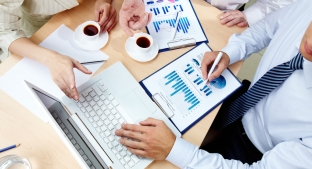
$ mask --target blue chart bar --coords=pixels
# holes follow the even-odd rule
[[[149,1],[148,0],[147,5],[154,4],[154,1]]]
[[[190,110],[200,103],[200,101],[198,101],[192,105],[189,109]]]
[[[208,88],[206,84],[202,89],[199,90],[202,91]],[[195,82],[194,81],[194,83],[195,83]]]
[[[181,5],[179,5],[181,10],[182,12],[183,10],[183,9]]]
[[[210,88],[206,85],[201,89],[199,90],[202,91],[203,91],[206,96],[210,95],[212,92]]]
[[[202,83],[203,81],[204,80],[200,80],[197,84],[198,85]]]
[[[194,72],[194,70],[191,70],[191,71],[187,73],[190,74]]]
[[[202,79],[199,77],[197,79],[192,82],[196,83],[200,80]]]
[[[164,77],[167,78],[177,72],[174,71],[172,72],[166,76]]]
[[[193,69],[192,68],[192,67],[189,67],[184,71],[187,72]]]
[[[182,99],[181,96],[182,95],[175,95],[178,93],[183,93],[184,95],[184,97],[182,101],[184,100],[184,102],[188,103],[190,106],[186,109],[190,110],[194,108],[195,106],[199,104],[198,98],[197,98],[186,84],[180,77],[177,73],[176,71],[172,71],[172,72],[165,76],[164,78],[166,79],[165,84],[165,86],[171,86],[170,89],[170,96]],[[188,69],[191,68],[190,70],[193,68],[190,66],[189,65]],[[199,79],[201,80],[200,77]]]

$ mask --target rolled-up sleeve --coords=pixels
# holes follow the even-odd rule
[[[253,25],[257,22],[262,19],[269,13],[275,11],[288,5],[296,1],[297,0],[280,0],[276,1],[268,0],[257,0],[257,2],[256,2],[248,8],[243,11],[247,19],[249,26]]]

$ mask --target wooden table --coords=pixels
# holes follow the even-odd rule
[[[75,169],[80,167],[61,140],[54,131],[50,125],[45,123],[1,90],[0,91],[0,148],[16,143],[22,143],[19,147],[0,154],[0,157],[10,154],[16,154],[27,158],[35,169],[47,168],[60,169],[68,168]],[[140,63],[130,58],[125,51],[124,45],[128,37],[120,28],[117,24],[116,27],[111,31],[109,40],[107,45],[101,50],[111,57],[95,74],[103,70],[117,61],[121,61],[132,74],[138,82],[139,81],[190,49],[191,47],[161,53],[153,60],[147,63]],[[214,50],[221,50],[226,44],[231,34],[243,32],[243,29],[236,27],[229,28],[220,24],[218,17],[222,12],[202,0],[191,0],[194,8],[209,40],[209,46]],[[64,24],[73,30],[80,24],[87,20],[93,20],[93,16],[94,0],[86,0],[78,6],[68,11],[65,11],[56,15],[30,38],[38,44],[53,32],[57,28],[62,24]],[[184,139],[194,144],[199,146],[202,142],[219,108],[219,106],[183,135]],[[22,57],[13,54],[0,65],[0,77],[5,73],[19,61]],[[157,168],[177,168],[167,161],[155,161],[146,168],[150,169]],[[243,62],[239,62],[229,66],[235,75],[237,74]],[[112,3],[119,12],[122,0],[116,0]]]

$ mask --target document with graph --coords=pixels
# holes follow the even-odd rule
[[[207,84],[203,81],[200,66],[201,62],[205,52],[211,51],[207,44],[203,43],[199,45],[157,71],[140,82],[141,86],[145,89],[146,92],[164,112],[167,116],[174,124],[182,134],[204,117],[237,89],[241,86],[241,82],[236,78],[228,68],[217,78]]]
[[[204,32],[195,12],[191,3],[189,0],[144,0],[146,12],[152,13],[152,18],[150,22],[146,27],[147,31],[158,43],[160,52],[178,48],[200,44],[202,42],[208,43],[208,40]]]

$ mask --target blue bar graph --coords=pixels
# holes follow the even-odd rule
[[[184,108],[188,110],[186,111],[189,111],[196,107],[199,103],[200,102],[197,97],[188,86],[185,82],[179,75],[176,71],[172,71],[164,77],[165,81],[164,82],[164,86],[170,90],[169,96],[180,100],[178,101],[181,105],[181,101],[188,105],[188,107]],[[188,70],[184,70],[187,72],[191,71],[194,69],[190,66],[188,66]],[[181,93],[183,97],[181,99]]]
[[[160,14],[160,12],[158,8],[150,8],[150,10],[152,13],[153,11],[156,16]]]
[[[211,88],[206,84],[204,83],[204,79],[202,79],[201,75],[195,72],[195,70],[197,66],[193,63],[194,64],[186,64],[186,66],[182,67],[182,69],[184,73],[195,88],[202,96],[209,96],[212,92]],[[188,94],[187,97],[189,96]],[[185,19],[184,21],[186,21]],[[185,25],[187,25],[186,23]],[[190,99],[189,97],[188,99]],[[196,73],[193,73],[194,72]]]
[[[170,19],[155,21],[154,20],[153,24],[156,32],[162,31],[160,30],[165,29],[169,32],[176,30],[171,28],[175,28],[176,21],[175,17],[174,19]],[[183,32],[184,34],[188,33],[191,25],[187,17],[183,17],[179,19],[179,23],[177,25],[177,32]],[[160,13],[158,8],[152,8],[149,10],[155,14],[155,15],[159,15],[159,13]],[[168,9],[167,7],[162,7],[162,12],[166,14]],[[168,24],[166,25],[160,26],[163,24]]]

